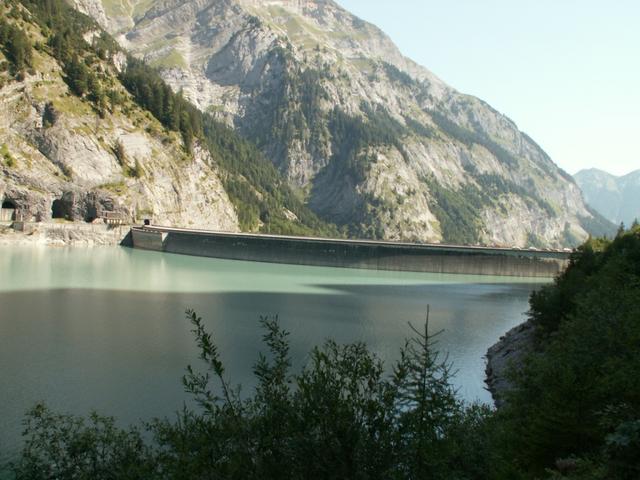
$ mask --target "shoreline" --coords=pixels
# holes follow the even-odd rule
[[[486,355],[485,382],[497,409],[505,404],[504,395],[513,388],[512,382],[509,378],[509,374],[512,367],[520,367],[527,354],[531,352],[535,333],[535,327],[530,319],[510,329],[500,339],[488,349]]]
[[[0,224],[0,246],[7,245],[22,245],[59,247],[74,246],[112,246],[127,245],[131,225],[108,225],[104,223],[54,222],[39,222],[37,223],[25,223],[17,226],[10,224]]]

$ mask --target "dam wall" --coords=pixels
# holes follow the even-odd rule
[[[521,250],[382,242],[227,233],[157,227],[134,227],[131,232],[134,248],[178,254],[236,260],[303,265],[398,271],[527,277],[553,277],[563,270],[568,263],[569,253],[560,251]]]

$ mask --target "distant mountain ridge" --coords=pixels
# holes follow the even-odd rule
[[[605,171],[593,168],[582,170],[574,175],[574,176],[584,195],[587,203],[613,223],[618,224],[622,222],[628,227],[636,219],[640,220],[640,169],[623,176],[615,176]]]

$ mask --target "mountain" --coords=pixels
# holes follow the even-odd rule
[[[0,118],[0,145],[3,157],[0,179],[0,199],[11,202],[29,217],[44,219],[54,216],[91,221],[104,211],[116,211],[128,219],[153,215],[163,222],[187,225],[187,213],[192,222],[214,228],[238,230],[238,218],[219,178],[219,172],[204,149],[198,147],[187,161],[178,135],[165,131],[158,121],[132,102],[124,87],[116,80],[115,65],[96,61],[92,67],[82,66],[100,73],[104,87],[110,86],[113,98],[121,104],[107,106],[108,114],[100,114],[93,103],[74,93],[66,82],[63,65],[45,46],[46,34],[31,15],[19,4],[2,3],[3,30],[25,32],[29,59],[24,70],[13,62],[8,47],[12,39],[4,39],[1,59],[4,66],[1,81],[0,98],[3,114]],[[118,157],[114,152],[116,147],[121,151]]]
[[[574,176],[584,195],[586,202],[612,222],[616,224],[623,222],[628,228],[636,219],[640,219],[640,169],[626,175],[617,177],[599,169],[587,169],[577,172]]]
[[[75,0],[76,7],[97,19],[124,47],[160,70],[162,77],[201,109],[216,115],[259,146],[318,215],[343,227],[351,235],[377,238],[466,243],[560,246],[583,241],[591,229],[605,228],[602,221],[588,210],[572,178],[558,168],[538,145],[518,130],[516,124],[477,98],[459,93],[425,69],[404,57],[382,31],[352,15],[331,0],[179,0],[145,1]]]
[[[92,63],[110,39],[94,25],[80,28],[81,38],[65,45],[88,44],[80,59],[124,97],[124,104],[105,103],[105,95],[74,94],[72,77],[78,70],[72,58],[55,58],[57,35],[46,22],[26,29],[37,60],[25,76],[9,78],[0,92],[0,107],[10,111],[4,143],[16,161],[1,167],[5,192],[38,198],[46,215],[47,203],[71,190],[75,205],[91,204],[95,194],[133,216],[137,212],[153,213],[154,221],[222,228],[308,234],[340,234],[366,238],[547,247],[573,245],[611,226],[585,205],[577,185],[516,124],[479,99],[459,93],[425,69],[403,56],[384,33],[328,0],[267,1],[247,0],[72,0],[75,7],[98,21],[127,50],[146,64],[127,59],[123,52],[109,46],[109,58]],[[6,7],[16,4],[55,13],[61,0],[9,0]],[[53,130],[43,121],[48,104],[52,102],[56,120]],[[28,168],[33,154],[38,159],[37,168]],[[162,79],[156,78],[146,65],[157,69]]]
[[[2,204],[16,208],[24,218],[45,220],[53,218],[92,221],[108,212],[114,212],[130,222],[152,217],[156,223],[235,231],[260,228],[279,233],[314,234],[337,234],[335,228],[322,222],[300,202],[273,166],[255,147],[209,115],[202,113],[169,88],[150,67],[132,59],[91,19],[75,11],[62,0],[9,0],[0,5],[0,102],[3,114],[0,118],[0,197]]]

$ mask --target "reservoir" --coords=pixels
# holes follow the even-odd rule
[[[289,331],[294,372],[304,365],[309,350],[329,337],[341,343],[363,341],[384,360],[389,369],[410,331],[409,322],[420,328],[430,304],[430,333],[439,332],[437,349],[448,355],[458,373],[453,380],[462,398],[469,401],[491,402],[490,396],[484,388],[484,353],[501,335],[524,319],[530,293],[548,280],[499,277],[359,270],[246,262],[193,257],[115,247],[95,248],[61,248],[4,246],[0,248],[0,465],[18,454],[23,413],[37,401],[45,401],[53,410],[84,415],[92,410],[118,418],[122,425],[171,415],[188,400],[180,381],[187,365],[200,366],[189,323],[184,319],[185,308],[195,309],[213,333],[232,384],[242,384],[245,394],[253,391],[252,366],[262,348],[259,321],[260,315],[278,315],[282,326]]]

